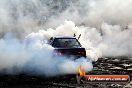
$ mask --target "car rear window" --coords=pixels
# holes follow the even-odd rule
[[[58,38],[54,39],[54,40],[52,44],[53,47],[62,48],[73,48],[80,47],[81,46],[77,39],[75,38]]]

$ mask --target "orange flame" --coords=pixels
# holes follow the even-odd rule
[[[81,65],[80,65],[78,70],[80,75],[81,76],[85,76],[86,74],[85,70],[83,69]]]

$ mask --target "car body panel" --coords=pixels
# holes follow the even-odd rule
[[[53,37],[55,38],[51,38],[50,41],[50,45],[52,45],[55,49],[53,50],[57,53],[59,54],[57,55],[63,55],[69,57],[76,57],[74,58],[86,57],[86,52],[85,48],[83,48],[78,40],[74,37]],[[64,45],[67,40],[67,46]]]

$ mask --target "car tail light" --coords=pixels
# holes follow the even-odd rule
[[[61,56],[62,54],[63,53],[58,51],[54,53],[57,54],[55,55]]]
[[[85,55],[85,52],[78,52],[79,54],[84,55]]]
[[[62,53],[60,52],[56,53],[59,55],[62,55]]]

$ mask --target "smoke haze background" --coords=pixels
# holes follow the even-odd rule
[[[27,36],[26,36],[25,40],[22,40],[22,41],[17,38],[11,33],[6,34],[3,39],[0,39],[0,71],[1,73],[14,74],[25,73],[34,75],[38,75],[53,76],[60,74],[73,74],[78,73],[78,68],[81,64],[86,71],[91,71],[93,67],[91,61],[83,58],[76,60],[75,61],[70,58],[65,57],[61,56],[55,56],[54,54],[53,47],[46,43],[48,41],[43,33],[44,33],[44,31],[40,31],[37,33],[32,33]]]
[[[41,57],[47,57],[49,62],[51,61],[54,62],[51,69],[55,72],[53,67],[60,68],[56,67],[59,60],[55,61],[55,62],[51,58],[53,49],[48,44],[47,46],[46,41],[52,36],[72,36],[75,32],[77,36],[81,33],[80,43],[81,41],[82,46],[86,48],[87,52],[87,57],[92,59],[96,61],[98,57],[107,56],[113,57],[114,56],[127,56],[132,57],[132,40],[131,36],[132,32],[132,0],[0,0],[0,57],[0,69],[7,69],[9,70],[3,70],[11,73],[15,71],[11,68],[18,67],[22,69],[26,69],[22,66],[28,65],[28,70],[31,69],[31,72],[35,66],[37,70],[42,71],[41,73],[46,72],[41,70],[44,68],[38,68],[42,66],[46,68],[51,63],[43,65],[44,63],[40,62],[44,59]],[[89,70],[92,68],[91,63],[89,66]],[[62,68],[60,73],[63,73]],[[76,63],[69,61],[69,63]],[[60,57],[63,58],[65,61],[65,57]],[[58,66],[61,67],[67,67],[65,66]],[[51,70],[48,71],[52,74]],[[66,65],[65,63],[61,65]],[[33,66],[30,64],[34,64]],[[71,71],[66,71],[69,72]]]

